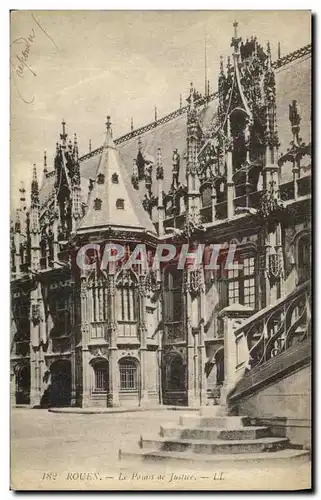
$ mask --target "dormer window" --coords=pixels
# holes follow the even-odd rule
[[[112,177],[111,180],[112,178],[112,183],[114,184],[118,184],[119,182],[119,177],[117,173],[113,173]]]
[[[100,173],[97,178],[97,183],[100,184],[104,184],[105,178],[104,174]]]
[[[102,202],[103,201],[97,198],[94,201],[94,209],[97,210],[101,210]]]
[[[124,208],[124,199],[117,199],[116,202],[116,208],[119,209],[124,210],[125,206]]]

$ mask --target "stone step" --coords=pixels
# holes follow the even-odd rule
[[[262,426],[252,427],[241,427],[237,429],[213,428],[208,427],[204,428],[191,428],[175,427],[172,425],[163,425],[160,429],[160,436],[165,438],[186,439],[216,440],[224,440],[228,441],[230,440],[249,439],[253,440],[270,436],[270,428]]]
[[[251,421],[250,417],[246,416],[202,416],[188,415],[184,415],[179,417],[179,425],[185,427],[206,427],[224,429],[238,429],[250,425]]]
[[[159,451],[172,451],[181,452],[190,451],[197,454],[234,454],[255,453],[267,451],[274,451],[285,448],[290,443],[288,438],[269,437],[258,439],[244,439],[235,441],[227,440],[208,440],[174,439],[159,437],[141,437],[139,444],[142,449],[153,449]]]
[[[158,468],[163,463],[167,471],[169,466],[181,467],[185,470],[201,470],[208,469],[213,471],[215,466],[220,471],[230,468],[238,470],[243,467],[248,468],[286,467],[287,466],[293,467],[293,463],[305,463],[310,461],[310,451],[291,449],[286,449],[268,453],[250,453],[252,454],[242,453],[233,455],[225,454],[198,454],[190,452],[158,451],[152,451],[140,450],[129,452],[119,451],[119,460],[135,463],[140,463],[153,464]]]

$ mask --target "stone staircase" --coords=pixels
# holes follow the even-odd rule
[[[161,462],[171,465],[188,467],[193,469],[218,466],[227,468],[231,467],[254,466],[264,467],[289,465],[295,462],[309,462],[309,452],[301,449],[292,448],[288,438],[272,436],[270,428],[263,426],[252,425],[254,419],[244,416],[222,416],[215,412],[215,407],[208,407],[197,415],[185,415],[180,417],[177,425],[169,424],[160,427],[159,436],[141,436],[136,451],[126,451],[120,450],[118,459],[133,462],[142,462],[156,465]]]

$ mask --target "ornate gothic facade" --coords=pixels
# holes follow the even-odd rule
[[[270,47],[262,47],[256,38],[242,42],[235,23],[230,57],[226,63],[221,58],[217,92],[210,94],[208,84],[203,95],[191,85],[186,105],[164,117],[113,141],[111,122],[107,118],[105,143],[101,148],[80,156],[76,136],[69,142],[64,121],[52,167],[48,167],[45,155],[42,186],[34,166],[30,204],[26,202],[25,191],[21,186],[21,205],[17,210],[11,233],[12,312],[11,363],[11,390],[13,403],[49,406],[117,406],[169,404],[203,406],[217,396],[231,364],[238,367],[238,359],[234,359],[225,333],[230,328],[246,336],[249,355],[247,370],[286,349],[298,334],[298,321],[304,319],[301,340],[309,334],[310,230],[311,145],[310,140],[310,75],[311,45],[272,62]],[[87,254],[88,262],[97,264],[88,272],[77,265],[77,253],[85,244],[97,244],[101,250],[108,243],[117,243],[125,247],[127,258],[140,242],[152,253],[158,243],[223,245],[222,256],[232,244],[236,245],[236,260],[243,268],[226,273],[220,258],[216,269],[207,270],[201,264],[178,271],[176,264],[146,271],[139,263],[128,270],[118,265],[100,270],[97,254]],[[281,313],[279,303],[287,305]],[[244,320],[249,327],[241,331]]]

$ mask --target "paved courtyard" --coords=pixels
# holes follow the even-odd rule
[[[143,464],[129,464],[118,461],[118,452],[120,448],[128,450],[136,447],[140,434],[157,434],[162,423],[169,422],[177,423],[181,411],[162,411],[108,414],[83,414],[51,413],[46,410],[16,408],[11,411],[11,484],[13,489],[141,489],[145,488],[150,489],[234,489],[241,485],[244,489],[261,488],[305,488],[309,486],[309,464],[285,468],[284,470],[239,471],[234,469],[224,472],[224,480],[202,479],[202,472],[182,470],[176,472],[181,476],[171,480],[172,473],[177,471],[165,465],[157,467]]]

